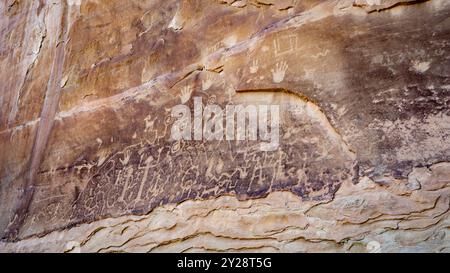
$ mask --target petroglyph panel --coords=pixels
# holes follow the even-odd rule
[[[364,240],[363,250],[391,250],[408,245],[408,249],[447,250],[448,190],[446,176],[450,159],[450,62],[448,57],[450,28],[450,2],[442,0],[420,1],[373,0],[237,1],[131,1],[111,0],[43,1],[29,2],[9,0],[0,3],[0,151],[0,235],[3,240],[24,240],[54,232],[70,231],[75,225],[96,224],[118,217],[143,217],[159,208],[182,207],[186,200],[196,204],[232,203],[249,205],[249,211],[267,201],[272,205],[262,210],[265,215],[272,215],[273,210],[289,213],[275,196],[280,193],[304,212],[307,219],[280,224],[280,230],[295,226],[301,230],[311,227],[310,233],[299,235],[322,240],[317,248],[310,242],[293,246],[279,238],[275,244],[262,244],[261,249],[281,250],[335,249],[351,237],[354,243],[347,250],[361,250],[356,241]],[[200,97],[203,105],[225,110],[230,105],[262,107],[276,104],[280,110],[279,140],[270,145],[257,134],[256,140],[216,140],[199,138],[172,140],[172,127],[179,120],[171,114],[176,105],[191,113],[191,126],[195,125],[195,102]],[[371,221],[392,232],[391,239],[378,237]],[[171,246],[156,249],[192,250],[182,238]],[[396,241],[394,227],[409,232],[402,242]],[[273,231],[271,222],[256,219],[253,223]],[[338,238],[323,233],[341,227]],[[72,248],[100,250],[64,241]],[[413,230],[420,230],[421,243],[413,241]],[[239,242],[230,241],[233,246],[228,249],[239,249]],[[271,235],[256,232],[248,238]]]

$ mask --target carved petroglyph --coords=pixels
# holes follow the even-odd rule
[[[342,182],[353,177],[352,167],[355,159],[344,146],[336,145],[335,133],[327,131],[322,122],[327,119],[316,107],[296,96],[279,92],[238,93],[246,101],[245,96],[252,96],[254,103],[265,105],[273,99],[280,103],[282,124],[280,130],[281,136],[278,148],[269,147],[265,150],[260,150],[260,142],[246,138],[244,141],[234,140],[191,141],[183,139],[175,141],[170,139],[171,128],[176,119],[152,120],[154,130],[147,130],[147,141],[126,147],[112,155],[99,167],[94,167],[89,182],[74,204],[71,216],[72,221],[92,220],[107,215],[121,215],[129,213],[142,213],[162,204],[179,202],[189,199],[203,199],[232,193],[241,198],[250,198],[264,195],[275,190],[289,190],[306,200],[330,200]]]
[[[358,172],[381,184],[380,189],[391,188],[402,192],[395,207],[391,201],[398,199],[384,193],[377,195],[367,189],[355,188],[355,195],[340,204],[356,211],[335,213],[339,207],[333,207],[318,221],[310,223],[314,230],[308,238],[342,246],[342,241],[352,237],[358,242],[354,247],[365,250],[369,241],[379,241],[384,251],[397,242],[368,236],[362,241],[359,235],[371,230],[378,234],[385,231],[358,223],[375,222],[394,217],[404,219],[382,226],[404,233],[400,226],[409,225],[408,238],[416,238],[416,231],[435,222],[445,230],[444,218],[434,218],[435,211],[428,210],[441,203],[448,205],[447,192],[425,204],[418,191],[429,197],[437,192],[419,191],[427,186],[420,181],[396,183],[414,166],[424,166],[449,160],[449,150],[446,145],[449,95],[448,28],[449,1],[435,0],[422,4],[415,0],[349,1],[298,1],[298,7],[289,0],[263,0],[264,4],[237,9],[211,1],[142,1],[132,4],[117,1],[97,0],[75,7],[69,3],[67,15],[59,19],[60,3],[27,4],[26,0],[8,10],[0,20],[6,28],[0,42],[2,77],[6,92],[1,92],[0,159],[0,231],[2,238],[15,238],[3,235],[10,219],[21,219],[13,230],[18,240],[103,217],[145,213],[161,204],[194,198],[200,199],[226,194],[240,199],[261,198],[268,192],[291,191],[305,199],[327,200],[341,183],[327,177],[351,176],[354,159],[342,139],[351,144],[358,153]],[[192,110],[193,92],[181,99],[180,92],[185,85],[191,85],[197,96],[202,95],[205,105],[218,105],[224,110],[228,104],[243,104],[238,98],[246,96],[248,104],[262,105],[277,104],[278,94],[269,103],[259,94],[244,95],[234,90],[253,90],[273,86],[300,91],[315,102],[310,104],[294,96],[289,104],[283,101],[280,147],[260,150],[260,141],[215,140],[199,143],[187,139],[176,141],[168,139],[174,121],[169,111],[182,100]],[[320,226],[335,216],[344,218],[342,228],[355,234],[341,233],[342,240],[333,240],[337,227],[330,223],[329,238]],[[281,228],[258,222],[248,230],[253,234],[260,226],[271,231],[253,236],[273,241],[272,232]],[[32,161],[37,168],[32,180],[33,195],[25,180]],[[443,239],[439,229],[434,234],[425,228],[431,241]],[[57,34],[62,25],[66,25],[68,40]],[[285,232],[304,240],[289,224]],[[196,231],[185,236],[196,236],[201,232],[196,224],[188,222]],[[224,1],[235,7],[251,1]],[[241,211],[244,218],[254,216],[253,209]],[[223,225],[228,228],[234,217],[224,218]],[[204,219],[196,207],[192,218]],[[52,124],[53,114],[45,109],[57,109],[56,120]],[[182,235],[173,245],[187,244]],[[273,247],[278,248],[283,238],[274,240]],[[31,37],[31,47],[20,46]],[[418,204],[413,206],[402,197],[407,197]],[[285,60],[287,69],[276,69]],[[138,233],[156,228],[153,224]],[[447,180],[435,180],[433,187]],[[404,240],[413,248],[415,244],[409,239]],[[380,215],[378,204],[385,204]],[[423,219],[417,219],[416,211],[423,215]],[[367,15],[364,11],[381,11]],[[199,235],[197,240],[210,241]],[[365,193],[371,202],[361,198]],[[101,247],[121,244],[107,243]],[[405,206],[412,212],[404,213]]]
[[[296,35],[290,34],[288,35],[280,36],[273,40],[274,53],[275,57],[278,57],[294,53],[297,51],[298,47],[298,38]]]
[[[67,253],[81,253],[81,244],[78,242],[74,241],[70,241],[65,245],[64,252]]]
[[[189,101],[190,97],[191,99],[191,95],[193,91],[193,90],[192,86],[189,85],[184,87],[181,89],[180,100],[181,98],[181,103],[184,104]]]
[[[286,72],[288,68],[288,64],[284,61],[276,64],[275,68],[271,70],[273,78],[273,82],[275,83],[279,83],[283,82],[284,78],[285,78]]]
[[[250,73],[253,74],[257,73],[259,69],[259,63],[258,59],[256,59],[252,61],[252,65],[250,67]]]

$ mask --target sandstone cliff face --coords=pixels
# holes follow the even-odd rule
[[[0,188],[0,251],[49,252],[273,251],[292,252],[450,252],[450,247],[450,18],[450,2],[445,0],[258,0],[168,0],[129,1],[111,0],[7,0],[0,3]],[[230,105],[258,106],[277,105],[280,110],[279,146],[262,148],[260,140],[172,141],[171,129],[176,121],[170,111],[179,104],[193,109],[200,97],[204,105],[215,105],[223,109]]]

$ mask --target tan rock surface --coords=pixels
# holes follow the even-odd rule
[[[80,243],[80,251],[358,251],[449,251],[448,229],[450,140],[449,100],[450,96],[450,20],[450,3],[444,0],[416,1],[367,0],[207,1],[172,0],[166,1],[56,0],[24,1],[8,0],[0,3],[0,232],[3,242],[0,251],[63,251]],[[171,109],[181,103],[193,109],[195,97],[201,97],[205,105],[279,105],[281,112],[280,144],[275,150],[260,150],[260,141],[170,141]]]

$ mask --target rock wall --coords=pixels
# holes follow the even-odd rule
[[[148,0],[144,1],[96,0],[7,0],[0,3],[0,216],[0,252],[147,252],[234,251],[325,252],[450,252],[450,57],[450,2],[445,0],[241,0]],[[275,146],[256,138],[237,140],[218,136],[214,139],[197,139],[195,132],[189,139],[175,140],[171,137],[177,118],[172,112],[179,105],[194,112],[198,105],[225,109],[229,106],[243,106],[236,113],[276,105],[280,115],[279,140]],[[201,136],[206,132],[207,117]]]

